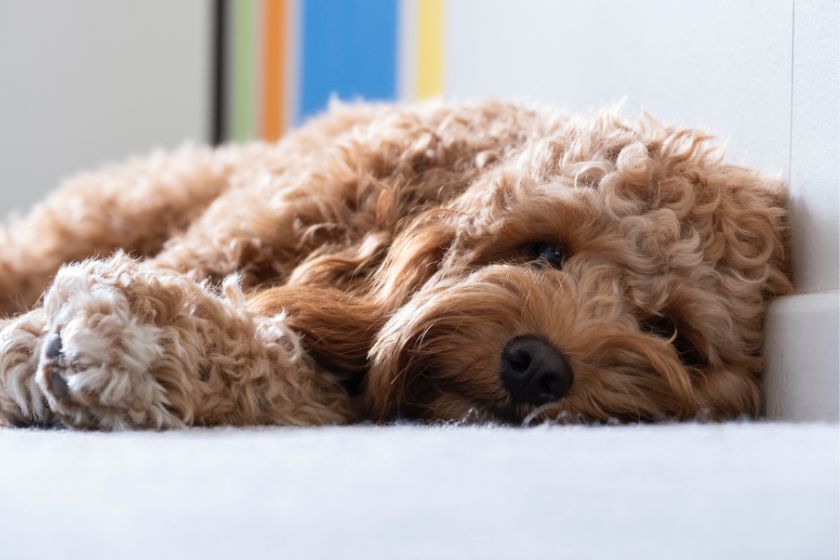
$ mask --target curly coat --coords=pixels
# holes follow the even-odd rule
[[[758,415],[763,315],[770,299],[792,289],[787,275],[785,190],[781,184],[725,162],[703,132],[670,128],[647,118],[630,125],[608,110],[589,118],[570,116],[550,108],[498,102],[472,104],[366,105],[337,106],[275,144],[180,149],[74,177],[23,218],[12,218],[0,232],[0,344],[0,419],[18,425],[59,423],[87,428],[174,427],[187,425],[312,424],[413,419],[640,421]],[[500,356],[510,339],[533,335],[563,354],[575,376],[567,395],[543,405],[518,402],[500,379]],[[550,263],[534,247],[550,247],[561,259]]]

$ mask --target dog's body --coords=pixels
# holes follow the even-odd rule
[[[786,275],[784,191],[750,170],[723,164],[699,132],[670,129],[649,120],[631,128],[607,111],[592,119],[576,119],[545,108],[499,103],[469,105],[339,106],[277,144],[181,150],[74,178],[23,219],[12,220],[0,234],[0,341],[0,419],[20,425],[54,423],[99,428],[278,423],[295,425],[394,419],[625,420],[733,416],[758,413],[762,321],[769,298],[791,289]]]

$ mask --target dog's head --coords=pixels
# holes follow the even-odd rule
[[[608,115],[594,121],[569,123],[550,137],[530,140],[518,154],[498,164],[447,205],[416,216],[393,241],[377,275],[377,294],[392,309],[370,348],[364,399],[374,418],[542,420],[651,420],[705,416],[719,418],[758,413],[763,314],[770,298],[791,289],[784,270],[785,209],[782,187],[747,169],[725,165],[701,133],[669,129],[650,121],[632,130]]]

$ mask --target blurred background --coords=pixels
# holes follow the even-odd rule
[[[0,0],[0,215],[26,209],[70,174],[157,148],[172,148],[183,142],[270,141],[324,108],[330,99],[416,100],[437,96],[460,99],[492,96],[549,102],[577,112],[624,100],[624,113],[632,118],[645,109],[663,121],[687,127],[702,127],[723,137],[731,161],[751,165],[791,182],[797,254],[800,258],[799,286],[811,291],[838,287],[838,65],[838,0],[638,0],[255,0],[26,0]]]
[[[439,95],[458,98],[497,96],[547,101],[576,111],[626,99],[625,113],[632,116],[645,109],[662,119],[688,126],[703,126],[730,139],[732,158],[786,175],[789,169],[792,95],[792,49],[794,14],[793,0],[646,0],[641,2],[537,0],[150,0],[139,1],[85,0],[0,0],[0,121],[3,131],[0,141],[0,211],[26,208],[69,173],[158,147],[172,147],[184,141],[273,139],[322,109],[332,95],[342,99],[412,100]]]

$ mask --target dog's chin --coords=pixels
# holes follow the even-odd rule
[[[539,425],[610,424],[620,424],[659,421],[667,421],[669,418],[641,418],[632,414],[593,415],[576,409],[564,400],[541,405],[513,404],[503,406],[493,403],[485,403],[452,396],[441,398],[425,406],[422,414],[403,417],[407,421],[419,421],[431,424],[475,425],[484,424],[523,427],[530,427]],[[701,412],[695,419],[702,420],[708,417]]]
[[[454,424],[458,425],[493,424],[511,426],[529,426],[543,424],[591,423],[596,420],[570,408],[569,403],[563,400],[542,405],[515,404],[506,399],[499,401],[491,401],[472,398],[455,394],[439,394],[436,398],[424,404],[416,404],[407,408],[400,419],[404,421],[418,421],[431,424]]]
[[[521,423],[514,411],[509,408],[502,408],[494,405],[456,396],[444,396],[422,405],[408,408],[398,420],[410,422],[419,422],[432,425],[475,425],[482,424],[517,425]]]

